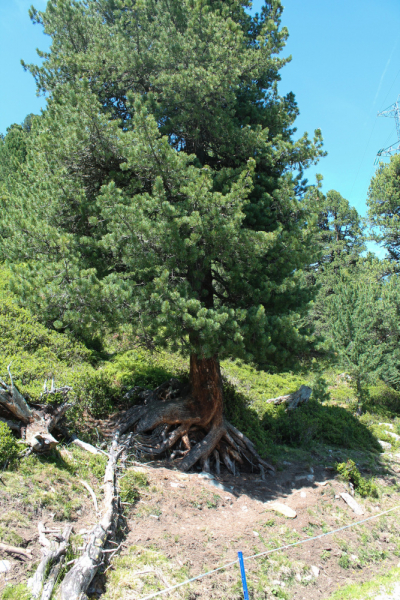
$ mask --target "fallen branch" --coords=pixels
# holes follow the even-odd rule
[[[104,553],[103,549],[110,529],[117,514],[118,502],[118,494],[116,484],[116,470],[118,458],[123,449],[118,447],[118,434],[114,439],[110,451],[104,478],[104,507],[103,516],[100,522],[96,524],[88,536],[85,548],[82,555],[67,574],[62,582],[60,592],[61,600],[78,600],[82,598],[88,588],[100,565],[103,559]]]
[[[10,554],[15,554],[23,556],[31,560],[33,558],[31,552],[28,550],[21,548],[12,546],[2,543],[0,543],[0,551],[3,551]]]
[[[267,403],[272,403],[278,405],[284,403],[287,405],[287,410],[292,410],[296,408],[299,404],[307,402],[311,396],[312,390],[309,386],[302,385],[296,392],[286,395],[266,400]]]
[[[89,484],[85,481],[84,480],[80,480],[80,483],[87,489],[90,494],[92,498],[96,513],[97,516],[98,510],[98,505],[96,496],[93,490]]]
[[[92,445],[88,443],[84,442],[77,438],[78,437],[74,434],[72,437],[72,443],[73,443],[82,449],[88,452],[96,455],[101,454],[100,450],[96,448]]]
[[[42,589],[49,564],[55,564],[66,551],[69,543],[69,539],[72,531],[72,525],[67,525],[63,531],[61,543],[57,544],[53,542],[50,543],[50,548],[46,551],[33,577],[28,582],[28,587],[31,591],[33,597],[38,599]],[[45,536],[41,527],[39,530],[41,537]],[[54,582],[57,581],[55,577]]]

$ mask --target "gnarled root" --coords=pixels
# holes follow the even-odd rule
[[[173,391],[177,380],[171,380],[170,389],[164,384],[155,391],[135,389],[137,396],[143,403],[128,410],[121,418],[117,430],[120,435],[132,427],[134,433],[131,443],[134,447],[137,455],[159,458],[167,455],[182,471],[188,471],[198,462],[204,471],[214,471],[219,475],[223,466],[234,475],[241,470],[264,473],[264,469],[274,472],[274,467],[260,457],[253,443],[241,432],[223,418],[220,411],[215,411],[212,420],[207,420],[190,393],[178,399]]]

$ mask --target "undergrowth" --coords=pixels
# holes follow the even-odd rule
[[[345,462],[336,464],[336,470],[340,478],[344,481],[352,483],[356,492],[362,497],[367,497],[369,496],[378,498],[379,494],[377,486],[371,481],[364,478],[360,473],[354,461],[350,459]]]

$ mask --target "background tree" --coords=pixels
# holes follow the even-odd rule
[[[392,265],[392,270],[398,271],[400,258],[400,155],[396,155],[390,158],[390,164],[380,164],[370,184],[368,195],[369,216],[372,227],[375,228],[374,233],[374,238],[377,242],[382,243],[388,253],[388,258]]]
[[[400,330],[399,326],[400,290],[397,280],[379,281],[372,276],[368,279],[365,275],[355,280],[349,279],[338,284],[333,295],[328,299],[328,308],[330,317],[329,330],[334,349],[338,355],[338,360],[346,369],[352,377],[352,382],[361,406],[367,395],[367,385],[380,378],[394,387],[398,387],[400,380],[400,355],[398,347]]]
[[[330,321],[327,300],[330,295],[335,293],[336,287],[341,281],[358,277],[362,252],[366,250],[363,224],[357,210],[335,190],[330,190],[325,196],[320,190],[318,186],[310,190],[305,201],[309,204],[310,213],[316,215],[316,227],[315,242],[319,249],[316,261],[310,265],[305,274],[308,285],[315,287],[318,292],[310,310],[305,319],[308,329],[314,330],[314,340],[319,348],[329,348],[329,326]]]
[[[165,450],[182,438],[189,449],[181,468],[190,468],[198,459],[206,460],[225,436],[234,435],[251,450],[223,419],[223,398],[219,361],[224,356],[244,357],[271,364],[287,364],[303,340],[293,321],[306,310],[313,293],[305,284],[301,269],[312,261],[314,249],[312,223],[306,205],[299,202],[305,190],[303,170],[321,155],[321,139],[318,130],[312,143],[305,135],[294,143],[292,126],[298,110],[293,95],[278,96],[279,70],[288,60],[278,58],[288,33],[280,28],[281,2],[267,2],[259,15],[252,17],[245,12],[246,2],[183,1],[134,3],[129,0],[88,0],[83,3],[50,0],[44,13],[31,12],[34,20],[41,23],[54,42],[41,68],[30,66],[40,89],[50,94],[46,114],[33,123],[25,166],[13,178],[13,202],[4,216],[5,227],[14,236],[5,240],[8,255],[14,266],[14,288],[53,328],[70,328],[76,332],[95,331],[103,324],[133,323],[146,343],[172,345],[190,354],[190,388],[181,399],[138,407],[131,423],[137,422],[137,432],[156,431],[145,446]],[[191,449],[187,436],[192,427],[201,428],[206,437]]]

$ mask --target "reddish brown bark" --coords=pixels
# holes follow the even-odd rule
[[[191,395],[195,404],[197,414],[200,418],[200,422],[202,426],[207,426],[212,424],[212,427],[218,427],[223,425],[223,388],[219,362],[216,357],[208,358],[201,358],[195,354],[191,354],[190,359],[190,373]]]

